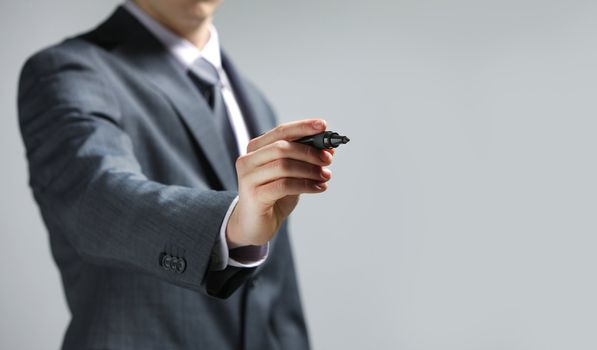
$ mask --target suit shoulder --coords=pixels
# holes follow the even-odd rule
[[[103,84],[103,80],[101,72],[103,68],[102,60],[99,56],[98,48],[94,45],[78,37],[67,39],[59,43],[44,48],[36,52],[27,58],[20,71],[19,84],[19,96],[23,95],[27,92],[33,90],[37,90],[42,86],[53,87],[68,85],[76,85],[80,87]],[[49,84],[52,80],[54,84]]]
[[[90,68],[94,66],[93,63],[97,58],[97,47],[90,43],[78,37],[67,39],[61,42],[41,49],[34,53],[26,59],[21,72],[33,71],[40,73],[55,70],[65,65],[79,65],[81,68],[86,67]]]
[[[27,59],[20,73],[17,102],[19,113],[19,118],[23,120],[38,115],[48,108],[70,108],[82,113],[87,112],[102,111],[106,114],[118,116],[118,100],[108,85],[105,76],[104,64],[98,56],[98,50],[94,45],[77,38],[71,38],[57,44],[42,49],[35,53]]]

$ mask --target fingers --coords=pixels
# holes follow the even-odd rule
[[[249,186],[254,187],[283,178],[292,178],[314,180],[312,181],[323,182],[328,181],[331,177],[331,171],[320,166],[315,165],[296,160],[285,158],[275,160],[255,169],[252,173],[246,174],[243,178],[243,182]]]
[[[324,131],[326,127],[326,122],[322,119],[306,119],[282,124],[260,136],[251,140],[248,145],[247,152],[252,152],[276,141],[281,140],[292,141],[308,135],[313,135]]]
[[[319,193],[324,192],[327,188],[327,183],[306,179],[286,178],[282,178],[257,187],[257,195],[267,202],[273,203],[282,198],[289,195],[298,195],[304,193]]]
[[[331,178],[331,171],[323,167],[331,164],[335,150],[320,150],[314,147],[297,143],[293,141],[305,136],[312,135],[325,131],[327,123],[322,119],[307,119],[283,124],[260,136],[251,140],[247,148],[247,154],[238,158],[236,165],[239,178],[240,192],[246,192],[249,197],[272,204],[278,200],[290,195],[298,195],[304,193],[317,193],[325,191],[328,186],[326,182]]]
[[[301,161],[319,166],[328,165],[332,162],[332,158],[329,153],[307,145],[283,140],[278,140],[255,151],[237,158],[237,169],[242,172],[250,172],[255,168],[278,159],[287,158]]]

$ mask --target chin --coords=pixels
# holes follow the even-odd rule
[[[190,17],[189,20],[202,20],[213,15],[222,1],[223,0],[188,0],[188,10],[186,15]]]

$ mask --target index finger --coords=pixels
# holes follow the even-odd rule
[[[302,137],[316,134],[324,131],[326,127],[326,122],[322,119],[305,119],[303,120],[295,121],[282,124],[276,127],[262,135],[251,140],[247,147],[247,152],[251,152],[279,140],[283,140],[290,141],[298,139]]]

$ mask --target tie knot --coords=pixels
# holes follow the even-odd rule
[[[196,75],[200,79],[206,83],[210,85],[215,86],[220,83],[220,77],[217,68],[203,57],[201,57],[193,62],[190,67],[190,71]]]

